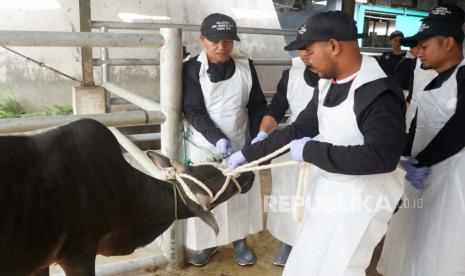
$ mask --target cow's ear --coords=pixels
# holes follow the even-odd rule
[[[153,150],[148,150],[150,151],[146,151],[146,155],[151,159],[158,168],[162,169],[170,167],[172,167],[172,165],[169,159],[165,156],[158,152]]]
[[[203,222],[204,222],[209,226],[210,226],[215,233],[216,236],[218,236],[219,231],[219,227],[215,218],[212,212],[208,211],[207,211],[197,215]]]
[[[217,236],[219,232],[219,227],[215,217],[212,212],[208,211],[207,208],[199,197],[199,194],[196,194],[197,199],[200,201],[199,204],[193,201],[188,197],[187,197],[185,193],[182,189],[178,189],[179,192],[182,200],[186,206],[191,212],[193,216],[195,216],[199,218],[205,223],[209,226],[210,226]]]
[[[172,163],[174,167],[176,170],[176,171],[180,172],[184,172],[186,171],[186,167],[182,162],[174,161]]]
[[[194,215],[199,218],[205,223],[212,228],[212,229],[215,233],[216,237],[218,235],[219,231],[219,227],[215,217],[212,212],[208,211],[206,211],[201,207],[199,205],[195,204],[193,207],[192,205],[190,209]]]

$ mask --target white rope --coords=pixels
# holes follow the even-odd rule
[[[189,187],[184,181],[182,178],[182,177],[177,176],[176,179],[181,185],[184,191],[189,198],[193,201],[199,205],[200,205],[196,197],[193,193]]]
[[[305,207],[305,197],[307,194],[309,184],[306,180],[310,169],[310,163],[304,162],[301,165],[299,173],[298,184],[295,197],[295,204],[294,204],[292,209],[293,217],[294,221],[298,223],[303,219]]]
[[[205,191],[208,195],[210,199],[210,203],[214,202],[223,194],[232,179],[239,193],[241,193],[242,189],[235,176],[230,175],[226,175],[227,169],[222,165],[217,163],[211,162],[201,162],[192,166],[208,165],[212,166],[216,168],[221,171],[226,178],[224,183],[218,192],[214,196],[210,189],[201,181],[194,177],[190,175],[177,172],[174,167],[169,167],[161,169],[167,180],[177,180],[186,194],[189,199],[200,205],[199,201],[190,188],[183,179],[188,179],[195,183]]]
[[[236,168],[234,171],[230,172],[232,174],[239,172],[239,171],[243,172],[247,171],[242,169],[248,168],[255,167],[253,166],[258,166],[259,164],[269,160],[281,154],[290,149],[290,142],[289,144],[279,149],[274,152],[259,159],[249,163],[247,163]],[[297,162],[296,162],[297,164],[299,163]]]
[[[164,167],[166,168],[161,168],[162,172],[167,180],[172,180],[176,179],[176,175],[177,173],[174,167]]]
[[[186,178],[192,181],[206,191],[211,200],[213,197],[213,195],[210,189],[204,184],[199,180],[194,177],[191,176],[186,174],[178,173],[176,177],[177,180],[180,181],[179,179],[181,179],[183,182],[183,178]]]
[[[190,188],[185,182],[183,178],[189,179],[206,191],[210,199],[210,203],[214,202],[223,194],[232,179],[240,194],[242,190],[240,185],[236,179],[240,173],[293,165],[300,165],[298,184],[295,199],[295,204],[293,207],[293,218],[297,223],[301,221],[304,215],[305,199],[308,189],[307,177],[310,169],[310,163],[305,162],[301,163],[296,161],[289,161],[264,165],[259,165],[259,164],[267,161],[281,154],[290,149],[290,143],[272,153],[257,160],[238,167],[234,171],[229,171],[224,165],[213,162],[200,162],[192,166],[210,165],[221,171],[226,178],[225,181],[219,191],[214,196],[210,189],[202,182],[196,178],[186,174],[178,173],[173,167],[162,169],[168,179],[176,179],[181,185],[186,194],[191,200],[200,205],[200,204]]]
[[[214,167],[222,172],[226,177],[225,181],[220,189],[211,200],[211,202],[213,202],[217,200],[223,193],[226,189],[229,184],[230,180],[232,179],[239,193],[241,193],[242,189],[235,176],[228,174],[228,170],[227,169],[224,165],[214,162],[210,162],[204,161],[205,162],[200,162],[192,166],[194,166],[209,165]]]
[[[246,168],[237,169],[232,172],[228,173],[229,174],[236,173],[240,173],[252,171],[257,171],[272,168],[289,166],[294,165],[298,165],[302,163],[295,161],[284,161],[286,162],[274,163],[266,165],[257,166]]]
[[[197,184],[202,188],[209,194],[210,198],[212,198],[212,194],[210,190],[200,181],[193,177],[189,175],[183,174],[177,172],[174,167],[167,167],[162,169],[162,171],[164,174],[167,180],[175,180],[179,183],[189,199],[200,205],[200,204],[197,199],[197,198],[189,187],[185,182],[182,177],[189,179]]]
[[[252,171],[256,171],[271,168],[281,167],[295,165],[300,165],[300,169],[299,173],[298,184],[295,197],[295,204],[292,209],[293,218],[295,222],[299,223],[303,219],[305,207],[305,196],[307,195],[308,187],[307,178],[310,168],[310,163],[305,162],[289,161],[277,163],[266,165],[259,165],[260,163],[265,162],[281,154],[290,149],[290,142],[289,144],[279,149],[272,153],[252,162],[243,165],[238,167],[234,170],[225,174],[226,175],[236,175],[240,173]]]

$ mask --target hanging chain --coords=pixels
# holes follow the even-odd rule
[[[81,83],[81,85],[83,84],[83,80],[79,80],[71,76],[56,69],[46,65],[42,62],[41,62],[17,52],[12,49],[5,46],[1,45],[1,47],[9,51],[26,59],[26,62],[31,62],[35,63],[41,67],[43,67],[62,76],[63,76],[77,82]]]

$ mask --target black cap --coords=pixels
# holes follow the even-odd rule
[[[326,12],[321,12],[314,15],[307,19],[306,23],[304,24],[298,29],[296,39],[283,48],[288,51],[295,50],[301,50],[309,43],[315,41],[326,41],[332,39],[343,41],[355,40],[358,38],[356,25],[354,20],[348,13],[340,11],[330,11]]]
[[[464,34],[462,30],[460,25],[456,24],[450,24],[450,21],[429,19],[424,19],[420,27],[418,32],[413,36],[405,38],[401,40],[401,44],[407,46],[414,47],[411,45],[417,45],[418,41],[424,39],[435,36],[439,36],[452,37],[458,41],[458,42],[462,43],[464,38]]]
[[[411,40],[410,37],[406,37],[408,38],[403,38],[400,40],[400,44],[401,46],[405,46],[408,47],[413,48],[417,46],[417,41],[415,40]]]
[[[422,20],[430,20],[428,19],[437,20],[445,20],[462,25],[464,25],[463,24],[465,20],[465,13],[463,9],[457,6],[450,4],[443,4],[439,6],[430,11],[430,12],[427,17]]]
[[[237,41],[241,41],[237,35],[237,29],[236,22],[230,17],[226,15],[218,13],[213,13],[204,18],[201,25],[201,35],[206,37],[209,41],[215,41],[227,39],[232,39]]]
[[[391,40],[396,37],[398,36],[402,36],[400,37],[404,38],[404,34],[400,31],[397,30],[393,32],[389,35],[390,39]]]

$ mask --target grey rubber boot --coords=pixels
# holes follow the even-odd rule
[[[283,242],[281,242],[281,245],[276,254],[274,258],[272,264],[278,266],[282,266],[284,267],[287,261],[289,255],[293,247]]]
[[[206,249],[197,251],[191,256],[191,257],[188,261],[188,263],[198,267],[202,266],[207,264],[212,256],[217,252],[218,252],[218,247],[214,247]]]
[[[242,266],[251,265],[255,264],[256,262],[256,255],[247,245],[245,237],[244,239],[238,240],[233,242],[233,247],[235,255],[235,259],[238,264]]]

